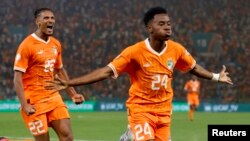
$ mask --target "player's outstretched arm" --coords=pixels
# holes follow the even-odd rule
[[[46,89],[53,90],[60,90],[65,89],[72,86],[76,86],[85,85],[97,82],[105,79],[113,75],[113,72],[111,68],[107,66],[104,67],[99,69],[97,69],[85,75],[72,79],[67,81],[56,77],[54,81],[47,81],[47,84],[45,86]]]
[[[195,75],[199,77],[215,81],[226,83],[232,85],[233,85],[233,83],[230,77],[229,78],[229,74],[226,70],[226,68],[223,64],[222,69],[220,72],[221,73],[215,73],[209,72],[209,71],[205,69],[201,66],[197,64],[195,66],[190,72]]]
[[[85,100],[84,96],[81,94],[77,93],[75,89],[73,88],[75,87],[70,87],[66,88],[67,93],[72,100],[75,104],[80,104],[84,102]],[[70,80],[69,79],[68,75],[65,69],[63,68],[59,69],[58,68],[55,72],[59,78],[66,80]]]

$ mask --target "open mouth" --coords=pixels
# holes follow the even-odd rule
[[[53,25],[47,25],[47,32],[51,32],[52,34],[53,30]]]
[[[53,29],[53,26],[52,25],[48,25],[47,28],[49,29]]]

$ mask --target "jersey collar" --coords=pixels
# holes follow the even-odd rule
[[[40,41],[46,44],[48,44],[50,41],[50,36],[49,39],[46,41],[45,41],[38,36],[34,33],[32,33],[31,36],[35,38],[35,39]]]
[[[160,56],[166,51],[168,46],[167,42],[165,42],[166,46],[160,53],[156,52],[151,46],[148,38],[144,40],[145,43],[148,50],[152,53],[158,56]]]

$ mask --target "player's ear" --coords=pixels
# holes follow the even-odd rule
[[[152,21],[149,21],[146,26],[148,33],[152,33],[153,31]]]
[[[152,33],[153,31],[153,29],[151,25],[149,23],[146,28],[147,28],[148,33]]]
[[[42,25],[41,24],[38,18],[35,20],[35,22],[38,28]]]

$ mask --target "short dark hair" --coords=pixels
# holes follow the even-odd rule
[[[34,13],[34,17],[35,19],[40,16],[40,14],[44,11],[49,11],[54,12],[49,8],[39,8],[37,9],[36,9]]]
[[[165,8],[161,7],[157,6],[159,7],[154,7],[149,9],[144,15],[143,21],[145,26],[147,27],[150,20],[151,21],[153,19],[156,14],[167,14],[167,10]]]

